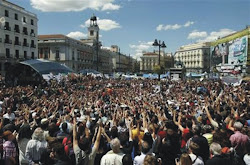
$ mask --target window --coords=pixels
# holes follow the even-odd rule
[[[9,17],[9,11],[7,10],[5,10],[5,16],[8,17]]]
[[[60,59],[59,52],[59,50],[56,50],[56,59]]]
[[[19,56],[19,50],[15,50],[15,56],[18,60]]]
[[[18,20],[18,14],[15,13],[15,20]]]
[[[31,36],[35,36],[34,31],[34,29],[31,29],[31,33],[30,34]]]
[[[26,23],[26,17],[23,17],[23,22]]]
[[[31,25],[34,25],[34,22],[32,18],[31,21]]]
[[[90,36],[93,36],[94,35],[94,31],[92,29],[90,32]]]
[[[27,39],[24,38],[23,42],[23,46],[28,46],[27,43]]]
[[[35,58],[34,53],[33,51],[31,54],[31,58],[34,59]]]
[[[5,28],[5,30],[9,30],[10,32],[11,29],[9,25],[9,22],[5,22],[4,30]]]
[[[15,37],[15,45],[20,45],[19,41],[19,37]]]
[[[10,49],[6,48],[6,58],[10,58]]]
[[[20,33],[19,25],[15,25],[15,30],[14,28],[15,32]]]
[[[26,35],[28,35],[27,27],[23,27],[23,33]]]
[[[27,59],[27,51],[24,51],[24,59]]]

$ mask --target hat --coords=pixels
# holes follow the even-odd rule
[[[43,118],[41,121],[41,124],[45,124],[48,120],[47,118]]]

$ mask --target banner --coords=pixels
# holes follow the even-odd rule
[[[236,65],[246,65],[247,59],[247,52],[248,40],[247,36],[243,36],[245,37],[238,38],[229,42],[225,43],[219,44],[213,47],[211,47],[211,64],[214,66],[219,64],[223,65],[226,64],[235,66]]]

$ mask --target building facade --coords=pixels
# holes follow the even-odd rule
[[[204,42],[206,43],[199,43],[182,46],[175,52],[174,59],[175,63],[177,62],[182,63],[185,68],[187,73],[198,73],[209,72],[210,70],[210,43],[208,42]]]
[[[248,74],[249,76],[250,72],[250,28],[248,25],[246,28],[242,30],[229,35],[219,39],[211,43],[211,66],[213,71],[221,73],[221,75],[237,75],[244,76]]]
[[[156,52],[144,52],[142,58],[141,56],[140,67],[140,71],[143,72],[148,73],[152,73],[155,66],[159,65],[159,50],[158,52],[154,51]],[[170,67],[171,68],[173,64],[173,60],[172,53],[166,53],[163,51],[161,51],[160,54],[160,65],[164,67],[165,71],[168,71]]]
[[[1,75],[5,75],[5,71],[13,64],[17,62],[29,59],[33,59],[37,58],[38,47],[37,44],[37,24],[38,20],[36,14],[27,11],[23,8],[15,4],[9,2],[5,0],[0,0],[0,71]]]

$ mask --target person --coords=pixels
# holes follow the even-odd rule
[[[85,137],[80,136],[79,140],[77,137],[76,119],[74,117],[73,124],[73,148],[75,156],[76,164],[80,164],[78,165],[84,164],[93,165],[94,163],[95,157],[99,147],[101,135],[102,128],[101,123],[99,126],[97,136],[94,144],[91,150],[91,143],[89,135],[89,131],[87,127],[85,127]]]
[[[136,156],[134,159],[134,165],[142,165],[144,160],[144,159],[148,153],[149,153],[151,148],[147,141],[142,141],[141,148],[141,155]]]
[[[43,130],[39,127],[37,128],[36,128],[32,136],[32,138],[27,144],[26,148],[25,155],[29,161],[29,164],[39,164],[41,157],[41,156],[46,150],[48,145],[46,139],[45,141],[45,136]]]
[[[204,161],[208,160],[209,156],[209,147],[207,139],[203,136],[201,134],[201,129],[200,125],[194,125],[192,128],[193,133],[194,135],[190,140],[195,143],[199,146],[198,152],[196,153],[198,157],[199,156],[202,157],[203,162]]]
[[[124,154],[121,152],[120,147],[120,140],[117,138],[115,138],[111,140],[110,145],[110,146],[112,150],[108,152],[102,157],[100,165],[109,165],[113,164],[118,165],[122,165],[122,161]]]
[[[176,165],[192,165],[192,161],[190,157],[187,153],[183,153],[178,161],[178,159],[175,160]]]
[[[234,149],[237,155],[242,156],[246,153],[246,147],[249,142],[249,140],[250,140],[248,136],[241,133],[240,131],[242,130],[243,126],[244,125],[240,122],[235,122],[234,125],[234,130],[235,130],[234,134],[230,136],[230,139],[229,137],[232,147],[234,147]]]
[[[62,124],[62,128],[59,133],[58,132],[56,137],[61,141],[63,141],[64,138],[70,135],[69,134],[67,131],[68,127],[68,125],[66,122]]]
[[[210,146],[210,151],[212,158],[206,161],[206,165],[231,165],[232,163],[230,159],[230,158],[225,155],[222,155],[221,152],[222,148],[221,148],[220,144],[213,142]]]
[[[131,155],[132,154],[125,154],[122,159],[122,164],[125,165],[133,165],[133,161]]]
[[[17,138],[18,147],[19,151],[19,164],[21,165],[25,165],[29,164],[29,162],[27,158],[25,157],[26,147],[30,139],[31,139],[31,135],[32,135],[30,127],[28,123],[24,123],[26,124],[23,124],[19,130]]]
[[[52,153],[51,151],[50,155],[53,159],[54,161],[54,165],[68,165],[70,164],[70,160],[69,159],[66,155],[64,151],[64,147],[61,143],[57,142],[58,143],[53,144],[52,149]]]
[[[143,160],[143,165],[158,165],[158,162],[156,158],[153,154],[147,154],[145,157],[144,162]]]
[[[233,148],[234,152],[234,164],[244,164],[243,158],[246,152],[246,145],[247,147],[250,140],[248,136],[241,133],[240,131],[242,130],[243,126],[243,124],[242,123],[237,121],[238,122],[235,122],[233,126],[235,131],[233,135],[231,135],[229,139]]]
[[[247,152],[244,156],[243,158],[244,162],[246,165],[250,165],[250,143],[248,143],[246,149],[247,147]]]
[[[5,142],[3,144],[3,158],[5,162],[6,165],[10,163],[12,164],[16,164],[17,163],[16,160],[17,153],[16,148],[16,146],[14,142],[15,138],[15,134],[14,136],[11,131],[5,131],[3,134],[3,136],[5,140]]]
[[[189,147],[189,155],[192,161],[192,164],[195,165],[204,165],[204,163],[202,157],[198,156],[199,152],[199,145],[191,141]]]

